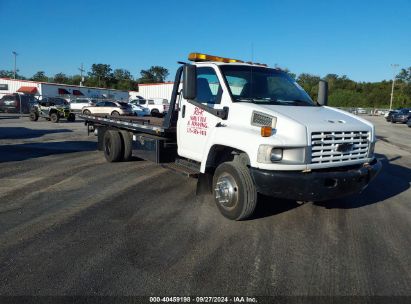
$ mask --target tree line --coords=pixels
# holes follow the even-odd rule
[[[371,107],[375,108],[388,107],[390,102],[392,81],[385,80],[378,82],[357,82],[350,79],[346,75],[329,74],[322,78],[329,82],[329,105],[339,107]],[[165,81],[169,73],[166,68],[159,66],[153,66],[146,70],[140,70],[140,78],[134,78],[128,69],[112,69],[109,64],[93,64],[89,72],[84,77],[83,85],[87,86],[100,87],[124,90],[138,90],[138,83],[161,83]],[[394,108],[403,107],[411,107],[411,67],[400,70],[396,77],[393,105]],[[297,75],[287,70],[285,71],[298,82],[308,93],[315,100],[317,99],[318,83],[321,77],[316,75],[305,73]],[[51,82],[78,85],[82,79],[80,75],[67,76],[65,73],[58,73],[52,77],[47,76],[44,71],[39,71],[29,79],[35,81]],[[0,77],[13,78],[13,71],[0,70]],[[21,75],[17,74],[17,79],[27,79]]]
[[[140,70],[141,77],[135,79],[127,69],[115,69],[113,70],[109,64],[92,64],[89,72],[83,76],[84,82],[81,75],[74,75],[70,76],[63,73],[58,73],[51,77],[47,75],[44,71],[37,71],[32,77],[27,78],[17,73],[15,78],[43,82],[50,82],[73,85],[79,85],[81,81],[84,86],[109,88],[123,90],[138,90],[138,83],[164,83],[169,73],[166,68],[159,66],[153,66],[146,70]],[[14,71],[0,70],[0,77],[9,78],[14,78]]]
[[[355,82],[344,75],[340,76],[336,74],[328,74],[323,78],[329,83],[329,105],[337,107],[360,107],[383,108],[389,107],[391,95],[392,81],[388,81],[384,80],[379,82]],[[411,67],[400,71],[396,76],[394,91],[393,108],[398,108],[411,107]],[[312,74],[302,73],[297,78],[295,74],[289,73],[307,92],[315,101],[317,99],[318,85],[320,77]]]

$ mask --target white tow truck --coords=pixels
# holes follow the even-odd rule
[[[376,139],[374,126],[369,122],[352,114],[327,106],[327,83],[320,80],[318,101],[313,101],[298,83],[281,70],[261,64],[191,52],[189,56],[190,63],[185,63],[177,70],[168,113],[164,118],[146,118],[81,115],[90,132],[94,132],[98,137],[98,146],[109,162],[129,160],[134,156],[153,161],[171,169],[199,178],[197,190],[205,189],[212,193],[220,212],[229,219],[240,220],[249,217],[257,205],[257,193],[299,201],[325,201],[361,192],[380,171],[382,165],[374,156],[374,148]]]

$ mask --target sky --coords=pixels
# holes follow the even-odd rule
[[[187,61],[189,52],[198,52],[279,66],[297,74],[306,73],[323,76],[330,73],[347,76],[356,81],[379,81],[392,78],[393,72],[391,64],[399,64],[400,68],[411,67],[411,0],[327,0],[265,0],[207,1],[118,0],[114,1],[80,0],[0,0],[0,70],[12,70],[14,66],[12,51],[17,51],[17,67],[23,76],[30,77],[38,71],[45,71],[49,77],[61,72],[69,75],[80,74],[78,69],[82,63],[88,72],[93,63],[110,64],[112,68],[124,68],[130,71],[134,77],[140,77],[140,71],[154,65],[165,66],[170,72],[169,80],[173,80],[175,71],[178,67],[177,61]]]

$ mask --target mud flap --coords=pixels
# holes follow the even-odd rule
[[[196,195],[204,195],[211,194],[212,192],[212,175],[210,174],[206,174],[200,173],[197,179]]]

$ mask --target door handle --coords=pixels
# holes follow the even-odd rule
[[[187,106],[183,105],[182,110],[182,118],[186,117],[185,116],[185,113],[186,107]]]

